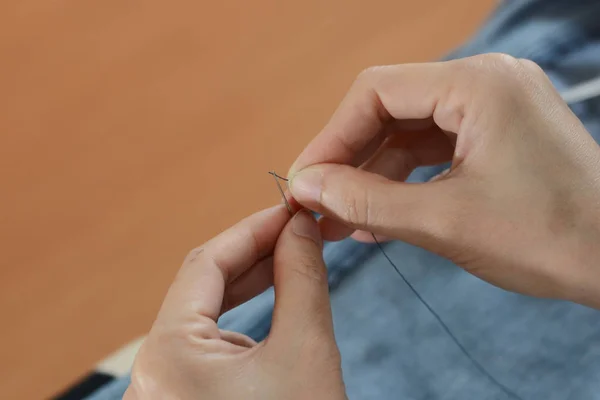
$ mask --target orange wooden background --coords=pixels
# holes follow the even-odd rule
[[[6,0],[0,3],[0,308],[0,399],[32,399],[46,397],[76,378],[104,356],[149,328],[163,295],[186,252],[249,213],[280,201],[268,170],[284,172],[309,139],[319,131],[358,72],[369,65],[432,60],[460,42],[473,31],[495,1],[443,0],[312,0],[295,2],[268,0],[183,1],[73,0]]]

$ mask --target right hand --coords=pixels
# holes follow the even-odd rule
[[[447,62],[389,66],[369,69],[360,75],[328,124],[297,159],[289,174],[291,192],[299,203],[324,215],[321,226],[325,239],[341,239],[356,230],[355,237],[365,238],[364,231],[398,239],[430,250],[453,261],[475,275],[505,289],[536,296],[564,298],[600,308],[600,154],[597,144],[563,101],[541,69],[531,61],[515,59],[509,56],[492,54]],[[452,161],[451,170],[429,183],[408,184],[403,182],[415,167],[442,163]]]

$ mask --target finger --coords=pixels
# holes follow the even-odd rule
[[[259,261],[228,285],[226,287],[221,314],[222,314],[240,305],[253,298],[273,285],[273,256],[268,257]]]
[[[446,162],[451,161],[454,153],[454,146],[449,137],[437,126],[433,126],[425,130],[421,131],[403,132],[389,137],[382,146],[361,168],[367,171],[381,175],[391,180],[400,181],[405,181],[417,167],[435,165]]]
[[[289,219],[289,213],[283,205],[279,205],[250,216],[211,240],[201,247],[190,252],[183,265],[179,271],[166,297],[158,317],[165,320],[189,319],[195,316],[200,316],[216,321],[221,311],[224,293],[226,285],[240,276],[259,261],[272,253],[279,234]]]
[[[275,302],[272,329],[268,341],[278,343],[285,343],[286,349],[299,348],[309,338],[321,337],[326,339],[333,338],[332,320],[329,299],[327,273],[322,256],[322,242],[316,221],[308,211],[302,210],[296,214],[292,220],[283,231],[278,241],[275,251],[274,281],[275,293]]]
[[[287,199],[287,203],[290,207],[292,211],[292,214],[294,214],[302,208],[303,208],[293,197],[289,189],[286,189],[284,193],[285,199],[286,200],[282,199],[282,203],[284,204]]]
[[[408,120],[391,120],[384,124],[379,132],[361,149],[355,155],[349,165],[359,166],[371,158],[386,140],[391,135],[397,134],[409,131],[421,131],[432,127],[435,125],[432,118],[426,118],[428,119]]]
[[[403,240],[407,242],[429,248],[427,243],[423,242],[434,238],[439,239],[447,230],[444,224],[448,224],[453,215],[460,193],[460,185],[456,182],[448,184],[449,179],[423,184],[395,182],[376,174],[349,166],[329,164],[319,164],[307,168],[297,173],[291,181],[290,188],[296,199],[305,206],[330,218],[335,219],[353,228]]]
[[[354,232],[354,228],[348,226],[341,222],[340,221],[323,216],[319,220],[318,222],[321,233],[324,240],[333,242],[342,240],[350,236]]]
[[[457,132],[461,119],[459,112],[461,104],[452,104],[450,110],[444,109],[445,105],[441,100],[450,97],[456,79],[449,79],[458,61],[439,63],[409,64],[372,68],[361,74],[357,79],[327,125],[300,155],[290,170],[288,177],[292,177],[298,171],[310,165],[321,163],[350,164],[363,149],[383,132],[386,125],[393,120],[426,120],[431,117],[441,129],[446,131]]]
[[[405,132],[388,138],[377,152],[360,167],[365,170],[385,177],[391,180],[402,182],[406,180],[416,167],[433,165],[451,161],[454,150],[453,144],[450,138],[436,126],[429,125],[425,130],[417,132]],[[353,234],[354,229],[339,221],[324,217],[319,222],[323,238],[330,241],[340,241]],[[370,233],[366,237],[362,234],[353,236],[356,240],[370,242],[374,242]]]

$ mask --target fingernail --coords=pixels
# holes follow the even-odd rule
[[[319,168],[309,167],[299,171],[290,178],[289,187],[295,199],[301,203],[306,202],[313,202],[320,203],[321,199],[322,183],[322,174]]]
[[[322,242],[320,231],[317,223],[315,219],[312,214],[308,211],[303,209],[296,213],[293,218],[292,225],[292,229],[295,234],[309,239],[316,243],[317,245],[321,246]]]

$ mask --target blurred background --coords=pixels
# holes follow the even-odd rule
[[[0,3],[0,315],[0,399],[48,398],[87,372],[96,362],[149,329],[166,290],[187,251],[252,212],[281,201],[268,171],[274,169],[284,175],[295,157],[324,124],[357,74],[370,65],[434,60],[464,41],[492,10],[495,0],[442,0],[348,0],[285,2],[270,0],[135,2],[123,0],[13,0]]]

